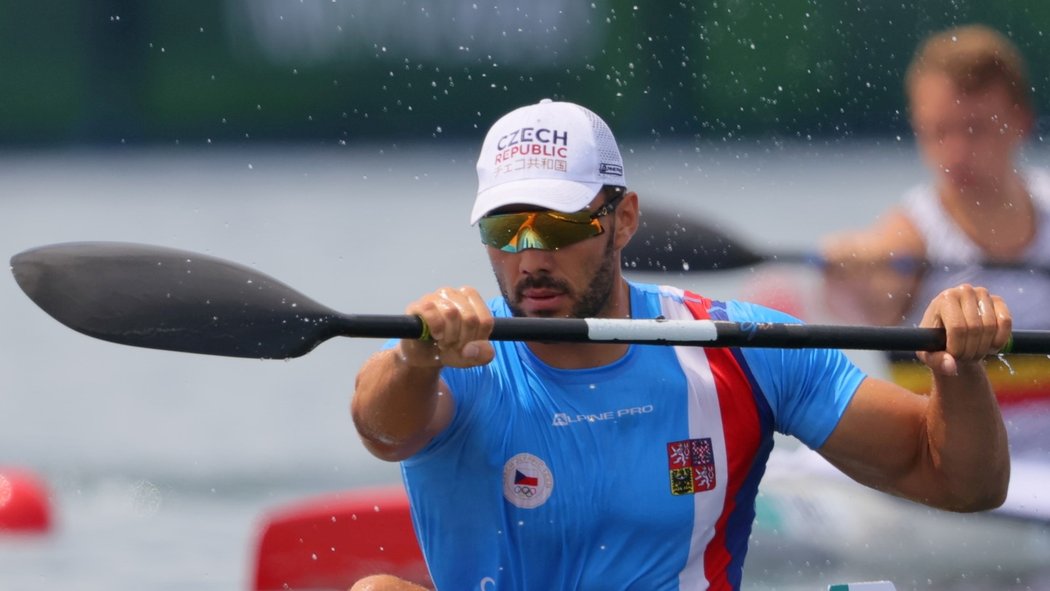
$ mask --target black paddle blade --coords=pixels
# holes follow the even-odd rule
[[[623,251],[622,263],[625,270],[634,271],[669,272],[695,272],[725,270],[747,267],[764,262],[765,257],[749,249],[741,243],[709,225],[687,219],[679,215],[648,209],[641,213],[638,231]]]
[[[250,268],[202,254],[155,246],[112,242],[84,242],[52,245],[27,250],[12,257],[11,264],[16,281],[33,302],[63,324],[86,335],[120,344],[159,349],[246,358],[286,358],[302,356],[336,333],[331,321],[340,315],[278,281]]]

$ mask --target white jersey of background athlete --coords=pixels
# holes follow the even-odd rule
[[[1035,238],[1019,259],[1032,265],[1033,271],[983,269],[977,264],[986,258],[979,247],[959,228],[944,209],[934,188],[929,185],[917,186],[906,193],[903,202],[904,211],[922,236],[926,249],[926,258],[933,264],[912,299],[913,304],[905,317],[904,325],[918,325],[925,310],[925,304],[945,289],[964,283],[982,286],[1003,297],[1010,309],[1014,320],[1014,327],[1020,329],[1050,329],[1050,254],[1050,175],[1041,170],[1029,170],[1024,173],[1025,183],[1034,203],[1036,218]]]
[[[754,516],[754,501],[775,430],[794,435],[811,447],[819,447],[831,433],[864,375],[839,351],[818,350],[728,349],[635,345],[617,362],[594,369],[564,370],[543,364],[523,343],[500,342],[493,363],[469,369],[444,369],[442,375],[457,403],[451,425],[418,454],[401,463],[416,529],[437,589],[501,591],[532,589],[611,590],[739,589],[742,565]],[[633,318],[707,318],[749,322],[798,322],[770,309],[738,302],[714,302],[668,287],[630,284]],[[510,315],[503,299],[490,302],[496,316]]]

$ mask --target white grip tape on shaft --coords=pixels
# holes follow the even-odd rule
[[[671,320],[603,319],[586,319],[589,338],[593,340],[675,341],[715,341],[718,336],[715,324],[708,320]]]

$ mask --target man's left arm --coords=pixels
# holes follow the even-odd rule
[[[868,486],[939,508],[955,511],[977,511],[995,508],[1005,500],[1009,479],[1010,463],[1005,429],[992,388],[983,367],[985,356],[1001,349],[1008,339],[1012,325],[1011,315],[1001,299],[980,288],[965,285],[942,291],[928,307],[921,326],[944,327],[948,335],[945,352],[918,354],[934,375],[932,392],[926,397],[886,381],[868,377],[862,382],[833,432],[819,450],[824,457],[854,479]]]

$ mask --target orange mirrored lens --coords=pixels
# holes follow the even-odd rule
[[[520,252],[527,249],[555,250],[601,234],[604,230],[599,220],[586,213],[567,214],[547,211],[504,214],[490,216],[480,219],[479,226],[483,243],[506,252]]]

